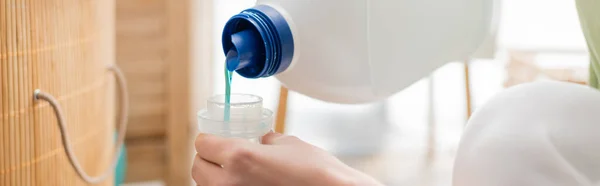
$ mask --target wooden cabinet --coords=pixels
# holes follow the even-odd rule
[[[112,159],[115,119],[114,90],[114,80],[106,68],[114,63],[114,0],[54,0],[32,1],[8,1],[0,0],[0,186],[37,185],[82,186],[88,185],[103,186],[115,185],[111,176],[97,184],[88,184],[76,173],[65,152],[55,110],[47,101],[34,99],[34,91],[38,89],[48,95],[52,96],[64,119],[64,130],[74,155],[85,172],[93,176],[112,170],[110,166]]]
[[[210,32],[212,28],[210,21],[212,5],[210,0],[117,0],[116,5],[116,51],[117,61],[127,77],[131,100],[131,112],[127,137],[128,157],[127,182],[162,180],[169,185],[191,185],[190,173],[193,156],[193,140],[195,136],[195,111],[200,107],[197,100],[204,100],[210,92],[211,37]]]

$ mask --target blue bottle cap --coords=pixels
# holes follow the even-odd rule
[[[229,19],[224,28],[222,38],[223,49],[227,59],[226,61],[228,70],[235,71],[242,76],[248,78],[256,78],[273,76],[286,70],[290,65],[293,58],[294,48],[293,36],[289,26],[283,15],[273,8],[265,5],[260,5],[253,8],[245,10]]]

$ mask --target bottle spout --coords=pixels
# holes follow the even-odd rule
[[[240,64],[240,62],[238,54],[235,48],[233,48],[227,52],[226,59],[226,66],[228,71],[234,71],[241,68],[239,64]]]
[[[227,68],[229,71],[233,71],[254,65],[258,62],[257,56],[261,55],[259,50],[261,46],[256,38],[260,38],[259,34],[252,30],[248,29],[232,34],[231,39],[233,46],[227,53],[226,58]]]
[[[294,55],[294,46],[293,37],[290,26],[284,16],[275,9],[266,5],[260,5],[243,11],[238,14],[231,17],[225,25],[222,35],[223,52],[227,56],[226,65],[228,70],[237,72],[241,76],[247,78],[258,78],[269,77],[284,71],[290,66]]]

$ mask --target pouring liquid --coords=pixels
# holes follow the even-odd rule
[[[228,123],[230,120],[230,106],[231,88],[232,76],[233,72],[228,70],[227,65],[227,63],[225,63],[224,71],[225,73],[225,96],[224,115],[224,121],[226,125],[225,127],[228,128]]]

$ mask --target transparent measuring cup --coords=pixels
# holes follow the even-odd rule
[[[247,139],[253,142],[260,143],[261,137],[266,134],[272,129],[273,121],[273,112],[267,109],[263,108],[262,104],[263,100],[261,97],[249,94],[231,94],[230,99],[230,114],[229,121],[225,121],[225,95],[217,95],[212,97],[207,100],[207,108],[198,112],[198,127],[200,132],[225,137],[231,137]]]

